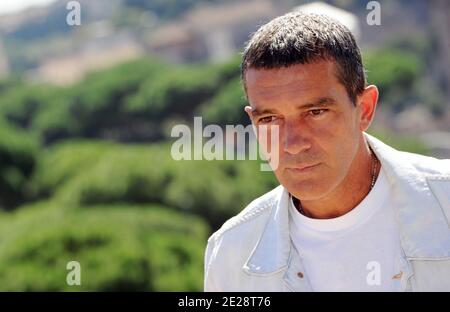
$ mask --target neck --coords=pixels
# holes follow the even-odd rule
[[[363,137],[359,150],[352,164],[348,173],[342,182],[328,195],[318,200],[301,201],[301,207],[303,212],[307,217],[319,219],[327,219],[339,217],[347,213],[357,206],[367,195],[371,191],[372,177],[372,168],[373,160],[370,149]],[[378,161],[375,172],[377,178],[381,167]],[[298,209],[298,201],[294,201]]]

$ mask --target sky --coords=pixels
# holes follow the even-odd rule
[[[0,15],[16,12],[32,6],[36,6],[45,5],[55,1],[57,0],[0,0]]]

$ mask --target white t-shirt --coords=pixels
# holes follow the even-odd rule
[[[294,245],[302,259],[305,272],[303,272],[308,279],[314,291],[400,291],[400,281],[399,277],[401,248],[393,210],[390,200],[390,192],[389,185],[382,168],[373,188],[360,204],[344,215],[333,219],[313,219],[300,214],[295,207],[291,198],[289,206],[290,216],[290,234]]]

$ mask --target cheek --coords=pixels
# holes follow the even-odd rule
[[[324,160],[331,169],[339,171],[348,167],[351,160],[356,152],[359,140],[358,129],[355,125],[355,120],[351,114],[336,114],[333,119],[328,120],[319,126],[314,128],[312,134],[313,134],[316,151],[322,154]]]
[[[333,163],[333,168],[336,175],[341,177],[345,176],[350,168],[358,149],[359,143],[358,137],[350,127],[345,127],[340,134],[340,136],[336,137],[332,144],[329,148],[330,153],[329,157]]]
[[[332,116],[320,123],[315,127],[313,127],[314,131],[314,135],[323,139],[335,142],[339,145],[344,141],[351,141],[358,137],[359,130],[359,124],[357,123],[356,114],[352,112],[346,112],[334,112]]]

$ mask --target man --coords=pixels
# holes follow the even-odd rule
[[[264,124],[270,131],[279,130],[278,163],[273,170],[281,185],[275,189],[250,203],[241,213],[229,220],[209,238],[205,256],[205,291],[415,291],[450,290],[450,161],[397,151],[365,133],[374,117],[378,96],[378,89],[372,85],[367,86],[360,52],[351,33],[341,24],[324,16],[295,12],[277,18],[260,28],[252,37],[244,52],[242,64],[242,77],[249,104],[245,109],[257,130]]]

